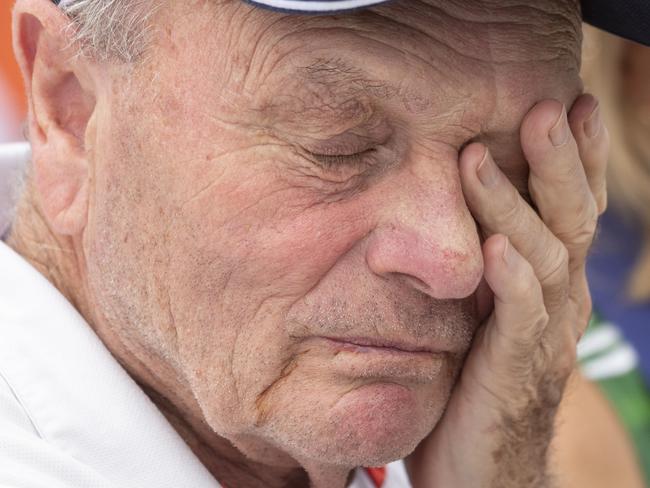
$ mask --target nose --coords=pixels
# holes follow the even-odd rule
[[[437,299],[450,299],[467,297],[475,291],[483,275],[483,263],[480,240],[475,223],[465,203],[462,193],[455,153],[447,156],[445,161],[433,161],[429,158],[422,158],[401,169],[383,181],[379,193],[380,203],[375,227],[369,236],[366,251],[366,262],[372,272],[386,278],[399,280]]]

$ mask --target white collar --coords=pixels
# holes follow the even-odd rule
[[[215,488],[219,486],[156,407],[117,362],[81,316],[53,285],[4,243],[0,242],[0,375],[6,380],[41,439],[59,452],[84,465],[118,487],[141,487],[174,488],[185,486],[196,488]]]

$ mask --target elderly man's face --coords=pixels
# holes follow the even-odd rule
[[[487,314],[490,302],[482,280],[481,238],[461,192],[457,162],[459,149],[470,140],[483,140],[522,191],[526,189],[526,165],[519,146],[518,128],[524,114],[541,98],[555,97],[569,104],[579,92],[577,10],[559,0],[530,9],[520,5],[490,9],[490,2],[402,1],[360,13],[336,17],[287,16],[253,9],[239,2],[171,2],[155,16],[154,45],[141,67],[113,67],[90,128],[95,136],[93,187],[89,223],[84,235],[90,293],[100,313],[112,323],[126,345],[152,365],[163,361],[171,375],[193,394],[201,414],[214,431],[238,444],[241,439],[257,439],[298,459],[345,465],[376,464],[408,454],[439,420],[479,319]]]

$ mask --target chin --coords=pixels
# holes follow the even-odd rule
[[[283,437],[281,443],[298,461],[351,468],[361,466],[380,466],[405,457],[411,453],[436,425],[441,416],[447,401],[447,395],[441,395],[436,400],[426,399],[415,390],[395,383],[377,382],[359,387],[345,394],[327,410],[315,408],[308,415],[299,415],[303,420],[300,424],[303,430],[302,435],[289,435],[285,429],[282,435],[273,437]],[[319,410],[323,411],[323,417],[314,417]],[[275,434],[279,434],[280,425],[277,425]]]

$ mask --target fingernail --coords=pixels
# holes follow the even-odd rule
[[[489,154],[487,147],[484,156],[481,162],[477,168],[477,175],[484,187],[491,188],[496,185],[498,177],[498,169]]]
[[[505,263],[510,266],[513,262],[513,258],[514,256],[512,248],[510,243],[508,237],[504,237],[505,242],[504,245],[503,250],[502,257]]]
[[[567,142],[569,135],[569,130],[566,112],[564,106],[558,119],[549,132],[549,137],[552,143],[555,147],[561,146]]]
[[[589,117],[584,123],[584,129],[585,133],[589,138],[593,138],[597,136],[600,131],[601,126],[601,122],[600,111],[599,105],[597,105],[592,112]]]

